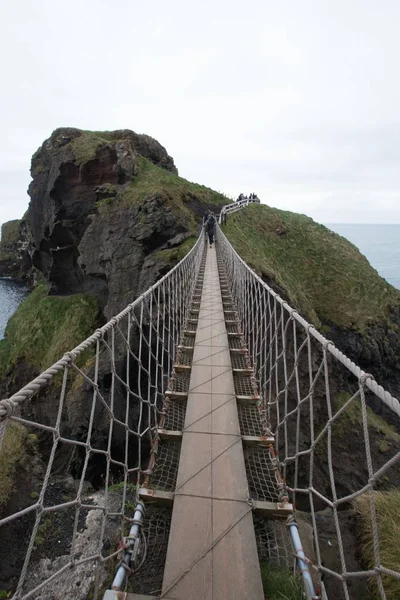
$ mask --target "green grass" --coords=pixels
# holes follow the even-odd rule
[[[0,508],[5,505],[14,489],[15,477],[18,465],[24,458],[26,451],[26,442],[29,441],[26,429],[21,425],[13,421],[8,421],[5,434],[0,452]]]
[[[362,330],[371,322],[382,317],[389,318],[389,307],[400,304],[400,292],[381,278],[355,246],[342,237],[304,215],[280,210],[263,205],[253,205],[228,217],[225,233],[241,257],[260,274],[272,279],[277,285],[284,289],[292,304],[307,319],[319,326],[324,323]]]
[[[40,369],[46,368],[61,357],[67,351],[73,348],[91,334],[96,325],[98,313],[98,304],[96,299],[90,296],[74,295],[63,297],[47,296],[47,285],[42,283],[38,285],[19,307],[8,323],[4,340],[0,341],[0,376],[6,374],[19,360],[24,359],[30,364]]]
[[[301,581],[299,577],[295,577],[291,572],[285,569],[261,563],[260,568],[264,592],[266,600],[304,600]]]
[[[394,490],[389,492],[374,492],[374,499],[376,511],[379,543],[380,561],[381,565],[391,570],[400,571],[400,556],[399,552],[400,524],[399,518],[400,510],[400,490]],[[370,499],[369,494],[365,494],[354,500],[354,506],[360,520],[360,551],[364,562],[367,568],[373,569],[375,565],[373,546],[372,524],[370,514]],[[384,574],[382,578],[387,598],[391,600],[400,600],[400,581]],[[373,598],[381,598],[374,577],[371,581],[371,587],[374,593]]]
[[[191,201],[199,203],[205,208],[220,207],[230,202],[227,197],[204,186],[190,182],[167,170],[157,166],[142,156],[137,155],[137,163],[138,171],[137,175],[124,191],[114,196],[101,199],[97,204],[100,214],[107,218],[109,205],[121,204],[125,206],[139,205],[149,198],[155,197],[159,200],[164,200],[165,204],[173,210],[179,220],[192,232],[196,233],[196,222],[194,213],[189,205]],[[97,149],[101,146],[117,139],[119,132],[95,132],[83,131],[81,135],[73,139],[70,143],[77,164],[81,165],[95,157]]]
[[[70,144],[75,156],[76,163],[79,165],[83,164],[94,158],[96,154],[97,148],[108,143],[110,141],[107,136],[107,132],[92,132],[84,131],[81,136],[74,138]]]
[[[154,252],[153,257],[158,259],[165,260],[173,265],[177,263],[184,258],[197,241],[198,237],[192,236],[185,240],[182,244],[174,248],[169,249],[161,250]]]
[[[134,181],[130,183],[126,190],[116,198],[124,205],[141,204],[147,198],[156,197],[165,199],[165,203],[177,214],[181,221],[184,220],[190,231],[196,232],[196,223],[193,211],[189,206],[190,201],[197,200],[204,206],[214,206],[219,207],[229,202],[225,196],[206,187],[186,180],[162,168],[155,165],[144,157],[138,156],[138,174]]]
[[[358,397],[349,404],[341,415],[335,421],[332,426],[332,432],[335,438],[345,439],[352,431],[357,430],[362,431],[362,421],[361,400]],[[367,405],[367,419],[369,428],[374,430],[381,438],[377,443],[378,451],[385,452],[391,447],[392,443],[400,442],[400,436],[397,432],[395,426],[388,423],[382,418],[374,413],[371,408]],[[334,397],[333,405],[336,413],[350,399],[351,395],[347,392],[341,392]]]

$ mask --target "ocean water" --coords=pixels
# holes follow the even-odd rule
[[[370,263],[379,273],[383,277],[396,288],[400,289],[400,224],[331,224],[325,224],[330,229],[341,235],[357,246],[366,257]]]
[[[28,291],[25,285],[9,278],[0,278],[0,339],[3,339],[6,326],[8,320],[25,297],[27,295]]]

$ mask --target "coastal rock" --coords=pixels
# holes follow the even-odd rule
[[[163,146],[151,137],[126,130],[111,132],[87,132],[69,128],[55,130],[33,156],[31,170],[33,179],[29,187],[31,200],[25,222],[27,230],[31,232],[30,253],[34,267],[40,272],[49,285],[49,293],[60,298],[80,294],[96,297],[100,314],[92,326],[93,330],[119,312],[175,265],[177,258],[167,249],[177,247],[189,237],[197,237],[205,209],[217,211],[227,198],[209,189],[180,179],[173,161]],[[83,382],[68,394],[61,425],[63,434],[78,439],[86,439],[91,392]],[[9,371],[0,383],[0,397],[8,397],[48,365],[27,365],[21,347],[21,355],[8,367]],[[54,422],[54,407],[58,403],[56,386],[49,386],[38,394],[27,409],[30,418],[48,424]],[[56,470],[60,475],[67,472],[80,476],[82,455],[65,446],[56,456]],[[107,444],[109,425],[102,412],[95,415],[93,438],[100,448]],[[107,382],[110,375],[110,365],[106,355],[100,357],[99,371],[102,393],[108,398]],[[116,452],[123,448],[125,434],[116,427],[113,438],[113,447]],[[103,465],[89,464],[88,477],[95,482]],[[126,366],[126,357],[116,356],[115,367],[121,377]],[[119,398],[117,390],[114,408],[117,415],[124,403],[124,392]],[[44,433],[40,438],[41,448],[48,448],[48,442]],[[130,416],[134,427],[137,407],[133,406]],[[53,359],[59,359],[59,348]],[[91,365],[84,368],[90,374]]]
[[[18,278],[29,282],[33,275],[31,270],[32,264],[30,255],[32,242],[30,231],[25,218],[18,220],[14,220],[4,223],[1,230],[0,251],[0,276]]]

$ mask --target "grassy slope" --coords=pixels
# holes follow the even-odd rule
[[[400,511],[400,490],[388,492],[374,492],[374,497],[376,512],[378,531],[380,559],[380,564],[388,569],[399,571],[400,567],[399,549],[400,529],[399,515]],[[361,551],[364,562],[371,570],[375,566],[372,529],[369,494],[365,494],[355,499],[354,506],[359,516],[361,529],[360,533],[362,542]],[[400,600],[400,581],[383,574],[383,584],[388,600]],[[373,581],[374,598],[381,598],[375,580]]]
[[[108,205],[119,203],[124,206],[143,203],[146,198],[160,197],[165,199],[165,204],[171,208],[179,220],[184,222],[189,231],[194,234],[196,230],[195,214],[188,204],[193,201],[197,201],[203,205],[222,206],[230,202],[226,197],[204,186],[190,182],[154,164],[143,157],[138,155],[137,159],[138,167],[138,175],[128,186],[124,191],[113,198],[106,198],[99,201],[98,206],[102,214],[106,215]]]
[[[7,426],[2,446],[0,452],[0,509],[7,501],[14,488],[15,475],[18,464],[23,458],[26,451],[25,444],[28,434],[26,429],[18,423],[10,421]]]
[[[46,284],[39,284],[19,307],[8,323],[6,331],[6,338],[0,341],[0,376],[4,376],[19,360],[24,359],[30,364],[40,369],[47,368],[67,351],[73,348],[90,334],[95,327],[98,314],[98,305],[96,300],[91,296],[76,295],[65,297],[47,296],[47,288]]]
[[[358,249],[342,237],[304,215],[283,211],[263,205],[253,205],[229,217],[225,231],[226,235],[242,258],[256,271],[271,278],[286,291],[291,303],[308,319],[318,326],[323,322],[362,330],[369,321],[388,316],[388,307],[400,303],[400,293],[378,275]]]
[[[186,180],[174,174],[167,170],[157,166],[142,156],[137,156],[138,175],[129,185],[126,190],[115,197],[106,198],[99,201],[98,206],[102,213],[107,213],[107,206],[113,203],[121,203],[125,205],[138,204],[143,202],[145,198],[164,196],[167,205],[171,207],[181,219],[185,219],[191,231],[195,232],[195,223],[193,211],[189,208],[188,204],[195,196],[201,204],[221,206],[230,202],[225,196],[206,187]],[[74,139],[71,143],[72,148],[75,155],[77,164],[83,164],[95,156],[97,148],[115,139],[115,132],[93,132],[85,131],[82,136]]]

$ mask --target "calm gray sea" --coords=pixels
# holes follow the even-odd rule
[[[27,287],[21,283],[15,281],[8,278],[0,278],[0,339],[4,338],[4,331],[8,320],[13,314],[20,303],[25,297],[27,294]]]
[[[400,224],[389,225],[363,224],[326,224],[330,229],[338,233],[356,245],[367,258],[373,267],[391,284],[400,289]],[[4,331],[8,320],[27,293],[25,286],[7,278],[0,278],[0,339],[4,338]]]
[[[326,224],[327,227],[346,238],[358,247],[362,253],[366,256],[370,263],[379,273],[383,277],[394,286],[400,289],[400,224]]]

